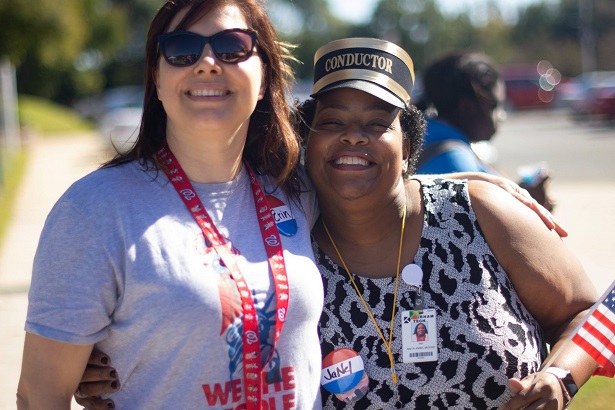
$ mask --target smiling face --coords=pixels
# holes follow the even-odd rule
[[[175,67],[168,64],[161,55],[156,76],[157,94],[167,114],[167,136],[179,138],[187,133],[206,131],[222,131],[222,135],[239,131],[244,137],[247,133],[249,120],[258,100],[263,97],[264,89],[262,61],[256,52],[247,60],[236,64],[223,63],[214,56],[211,45],[207,43],[199,60],[193,65],[186,67]],[[228,5],[214,9],[185,30],[205,36],[211,36],[223,30],[233,28],[249,28],[245,17],[237,6]],[[173,31],[188,9],[186,9],[176,15],[170,25],[169,31]]]
[[[382,199],[382,196],[394,196],[401,180],[403,162],[408,157],[408,144],[402,141],[402,133],[399,117],[399,109],[367,93],[352,89],[344,88],[327,92],[318,98],[314,117],[308,139],[306,151],[306,167],[311,178],[322,201],[338,199],[346,200],[366,197]]]

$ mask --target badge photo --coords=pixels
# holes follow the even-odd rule
[[[438,347],[437,343],[438,339],[437,330],[436,309],[422,309],[424,310],[402,311],[402,358],[404,363],[416,363],[421,362],[436,361],[438,357]]]

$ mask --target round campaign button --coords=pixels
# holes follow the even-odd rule
[[[271,195],[267,195],[266,198],[277,226],[280,233],[286,236],[294,236],[297,232],[297,223],[293,216],[289,206],[276,197]]]
[[[409,285],[418,287],[422,287],[422,283],[423,273],[422,269],[416,264],[409,264],[403,268],[402,273],[402,279]]]
[[[348,403],[354,402],[364,397],[368,390],[369,380],[365,371],[363,361],[359,354],[352,349],[344,348],[335,350],[327,355],[322,361],[321,382],[322,386],[328,391],[335,394],[338,399]]]

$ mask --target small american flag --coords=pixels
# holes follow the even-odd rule
[[[615,282],[613,282],[603,298],[593,307],[576,334],[572,337],[572,341],[589,354],[600,366],[594,374],[610,377],[615,377]]]

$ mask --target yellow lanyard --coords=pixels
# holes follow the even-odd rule
[[[323,226],[348,276],[354,287],[356,292],[363,304],[363,305],[374,325],[387,350],[388,355],[390,362],[393,382],[397,384],[397,378],[395,370],[395,364],[392,352],[392,337],[394,326],[396,307],[396,301],[398,290],[399,276],[405,226],[406,212],[406,208],[405,206],[402,218],[400,239],[398,255],[397,268],[395,282],[394,298],[390,326],[389,340],[387,341],[384,336],[375,319],[374,316],[358,288],[355,281],[352,276],[333,239],[323,219]]]

